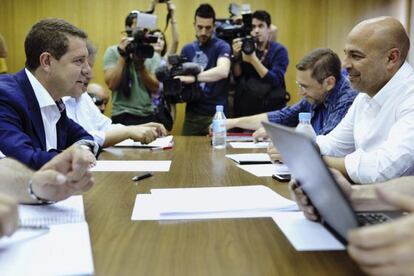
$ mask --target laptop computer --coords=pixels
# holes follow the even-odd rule
[[[379,223],[391,220],[394,217],[401,216],[402,212],[355,212],[352,207],[348,199],[338,184],[321,156],[317,147],[312,140],[304,135],[284,126],[266,122],[262,122],[273,143],[281,153],[284,162],[289,168],[292,174],[298,181],[320,214],[322,224],[342,242],[347,244],[347,234],[349,230],[363,225]]]

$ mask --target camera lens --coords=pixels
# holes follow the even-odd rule
[[[251,54],[255,51],[255,42],[253,38],[247,37],[243,39],[242,47],[242,51],[246,54],[250,55]]]

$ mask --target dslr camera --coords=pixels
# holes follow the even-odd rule
[[[232,18],[240,16],[240,7],[236,4],[232,3],[229,7],[229,11],[231,15],[231,18],[225,19],[217,19],[218,24],[216,28],[216,33],[218,37],[226,41],[231,45],[234,38],[242,38],[242,51],[246,54],[251,55],[256,49],[255,45],[256,41],[255,38],[250,35],[252,30],[252,13],[250,9],[249,5],[245,5],[241,13],[242,19],[240,23]]]
[[[136,14],[137,22],[137,28],[131,30],[127,30],[127,34],[130,42],[125,49],[127,56],[130,56],[132,53],[135,57],[144,59],[153,57],[154,51],[153,46],[152,48],[151,43],[156,43],[158,39],[156,36],[151,35],[147,34],[147,29],[156,29],[156,24],[157,16],[140,12],[135,10],[130,12],[132,14]]]
[[[197,76],[201,71],[201,67],[196,63],[191,62],[187,62],[185,57],[174,54],[168,56],[168,63],[170,64],[170,68],[166,65],[160,67],[156,70],[155,74],[158,80],[163,83],[163,94],[167,101],[171,103],[179,103],[192,101],[196,99],[199,95],[197,83],[190,84],[186,84],[182,83],[179,79],[175,79],[176,76]]]

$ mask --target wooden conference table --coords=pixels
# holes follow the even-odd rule
[[[96,186],[84,196],[87,220],[89,224],[94,262],[96,275],[319,275],[356,275],[363,274],[347,255],[345,251],[335,252],[296,252],[271,218],[170,221],[131,221],[131,215],[135,199],[137,193],[149,193],[151,188],[220,186],[265,184],[283,195],[288,196],[286,183],[279,183],[270,178],[258,178],[236,167],[235,163],[223,155],[227,153],[245,153],[253,151],[228,148],[224,150],[213,150],[207,137],[174,137],[175,143],[173,150],[152,152],[143,150],[114,148],[102,153],[99,160],[172,160],[170,172],[156,172],[154,176],[135,183],[131,179],[136,173],[100,172],[94,173]],[[253,150],[258,153],[265,150]]]

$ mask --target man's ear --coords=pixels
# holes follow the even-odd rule
[[[325,87],[327,91],[329,91],[334,88],[334,87],[336,83],[336,78],[334,76],[330,76],[325,79],[325,85],[326,83]]]
[[[50,70],[52,59],[51,61],[52,57],[51,54],[47,52],[43,52],[39,57],[40,66],[44,71],[49,72],[50,72],[51,68]]]
[[[401,52],[400,51],[398,48],[393,48],[387,51],[387,68],[390,69],[400,65]]]

